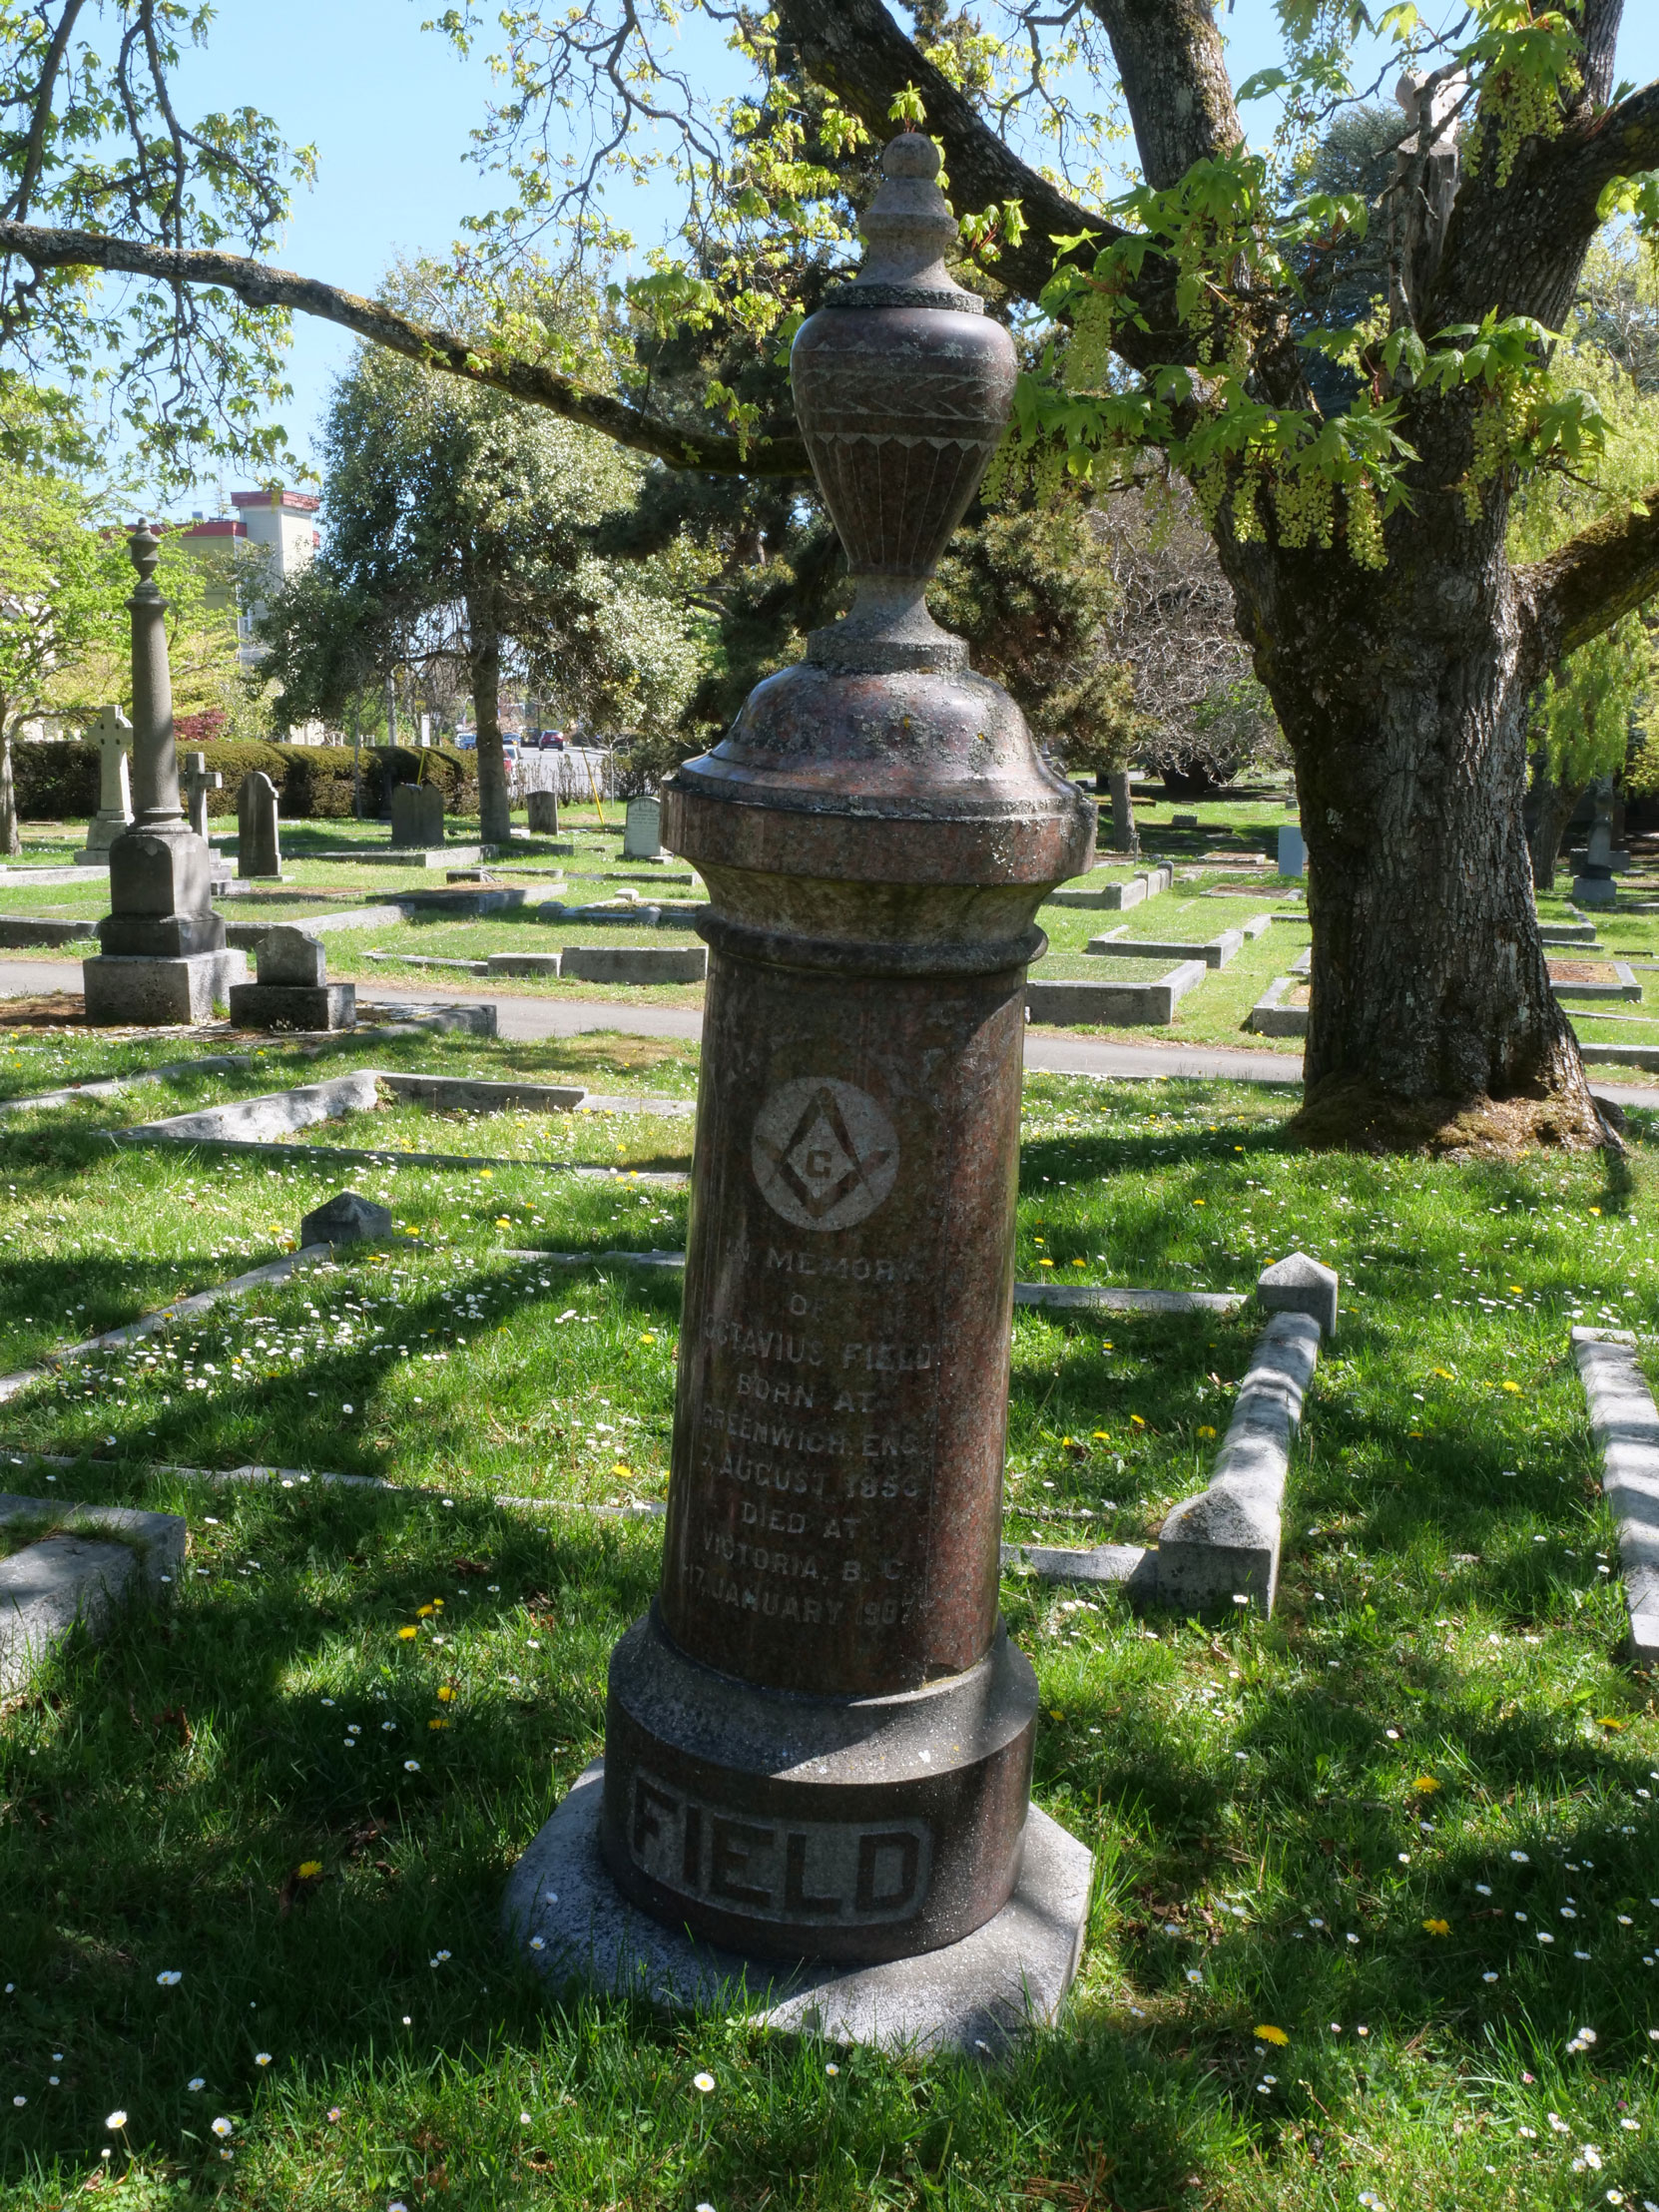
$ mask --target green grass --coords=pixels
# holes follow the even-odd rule
[[[1188,1623],[1010,1577],[1003,1608],[1042,1685],[1036,1797],[1095,1850],[1099,1877],[1082,1976],[1063,2020],[1002,2073],[770,2039],[742,2023],[670,2022],[572,1990],[548,2002],[499,1938],[506,1870],[601,1741],[608,1649],[651,1598],[659,1533],[559,1509],[665,1488],[679,1285],[603,1266],[607,1249],[684,1243],[684,1190],[502,1170],[490,1179],[391,1167],[364,1181],[421,1233],[421,1247],[352,1256],[45,1382],[0,1409],[8,1443],[85,1454],[72,1473],[10,1465],[11,1488],[184,1511],[191,1558],[167,1611],[70,1650],[0,1720],[0,2206],[58,2207],[108,2165],[129,2204],[274,2207],[762,2206],[1107,2208],[1583,2207],[1659,2196],[1656,1791],[1659,1727],[1648,1685],[1617,1662],[1623,1606],[1567,1332],[1574,1315],[1656,1329],[1655,1152],[1642,1123],[1627,1163],[1548,1159],[1478,1167],[1302,1156],[1283,1139],[1290,1092],[1030,1079],[1019,1197],[1019,1275],[1240,1289],[1294,1245],[1344,1270],[1342,1334],[1320,1368],[1293,1467],[1278,1616]],[[108,1153],[91,1106],[0,1127],[0,1313],[7,1366],[280,1249],[280,1229],[339,1182],[316,1163]],[[1255,1334],[1252,1318],[1019,1313],[1012,1352],[1008,1533],[1143,1540],[1204,1474]],[[391,1475],[407,1494],[207,1486],[155,1470],[243,1462]],[[424,1063],[522,1074],[525,1046],[423,1039]],[[578,1272],[506,1258],[503,1246],[591,1253]],[[679,1049],[638,1078],[656,1090],[691,1066]]]

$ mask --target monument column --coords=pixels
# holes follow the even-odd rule
[[[97,925],[103,955],[83,962],[87,1017],[93,1023],[193,1023],[212,1019],[216,1005],[227,1003],[230,984],[246,979],[246,955],[227,949],[224,918],[211,908],[210,847],[191,829],[182,812],[165,625],[167,605],[154,579],[161,539],[156,527],[140,525],[129,536],[129,550],[139,577],[128,606],[132,619],[133,743],[131,778],[135,819],[110,844],[111,913]]]
[[[1031,1666],[1008,1638],[997,1610],[1026,970],[1046,942],[1033,917],[1047,890],[1091,861],[1095,807],[1041,762],[1017,707],[927,614],[924,588],[1004,432],[1016,374],[1012,341],[944,269],[956,236],[930,141],[908,133],[891,142],[864,229],[867,263],[797,334],[791,376],[800,425],[857,587],[851,614],[811,637],[807,661],[760,684],[720,747],[681,768],[664,793],[664,842],[694,861],[710,887],[710,961],[664,1566],[657,1602],[616,1648],[610,1674],[601,1836],[605,1866],[625,1897],[659,1922],[749,1956],[868,1967],[957,1944],[1001,1913],[1021,1880],[1037,1697]]]

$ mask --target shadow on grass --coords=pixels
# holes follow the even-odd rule
[[[376,2125],[406,2147],[392,2184],[468,2156],[467,2129],[491,2135],[492,2069],[556,2081],[574,2156],[596,2129],[642,2187],[669,2138],[736,2203],[787,2183],[838,2202],[836,2175],[940,2177],[959,2161],[1021,2193],[1030,2178],[1110,2184],[1095,2202],[1148,2207],[1173,2201],[1193,2165],[1274,2153],[1288,2124],[1320,2107],[1335,2126],[1370,2110],[1395,2058],[1321,2039],[1325,2020],[1385,2022],[1396,2046],[1427,2032],[1474,2055],[1520,2020],[1547,2048],[1593,2017],[1609,2059],[1641,2021],[1636,1941],[1599,1915],[1589,1966],[1542,1956],[1530,1933],[1559,1907],[1556,1862],[1448,1854],[1420,1902],[1401,1897],[1396,1853],[1421,1850],[1420,1801],[1365,1795],[1368,1757],[1397,1713],[1380,1669],[1359,1652],[1341,1682],[1282,1694],[1240,1738],[1250,1764],[1183,1751],[1137,1644],[1125,1639],[1039,1740],[1037,1793],[1118,1868],[1127,1829],[1142,1857],[1095,1918],[1095,1962],[1130,1985],[1143,2018],[1083,1998],[1059,2034],[1037,2038],[1007,2076],[838,2054],[849,2079],[830,2110],[813,2046],[663,2021],[633,2006],[579,1998],[549,2008],[499,1936],[505,1871],[600,1742],[606,1655],[655,1584],[655,1532],[536,1524],[465,1503],[267,1491],[219,1497],[217,1531],[199,1524],[187,1588],[172,1615],[123,1623],[102,1650],[75,1648],[13,1716],[1,1757],[10,1819],[0,1831],[0,1941],[19,2000],[0,2011],[0,2063],[33,2093],[7,2133],[0,2169],[16,2183],[34,2161],[96,2168],[112,2103],[186,2172],[211,2172],[210,2112],[294,2132],[293,2154],[318,2156],[329,2097],[392,2102]],[[1444,1818],[1454,1792],[1606,1791],[1607,1765],[1567,1753],[1529,1714],[1493,1712],[1477,1678],[1443,1661],[1420,1684],[1460,1767],[1431,1811]],[[1557,1841],[1612,1897],[1646,1883],[1649,1859],[1589,1804]],[[1245,1897],[1267,1864],[1297,1908],[1221,1921],[1182,1902],[1197,1885],[1223,1880]],[[1264,2111],[1251,2028],[1265,2017],[1294,2032],[1296,2085]],[[706,2063],[741,2116],[698,2139],[688,2075]],[[1469,1912],[1475,1879],[1495,1885],[1487,1912],[1520,1933],[1496,1946]],[[462,2087],[478,2109],[439,2128],[431,2115]],[[1265,1861],[1240,1846],[1242,1813],[1270,1834]],[[1195,2020],[1187,1972],[1218,1992]],[[1248,1634],[1209,1646],[1251,1665]],[[1445,1939],[1420,1928],[1431,1906],[1452,1924]],[[1479,1980],[1502,1947],[1501,1983]]]

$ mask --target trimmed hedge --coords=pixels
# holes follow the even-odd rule
[[[289,821],[349,818],[352,813],[352,756],[349,747],[308,747],[224,740],[180,745],[179,752],[203,751],[209,769],[223,776],[223,788],[207,795],[210,817],[234,816],[241,785],[250,773],[265,772],[276,787],[280,817]],[[14,779],[20,818],[25,821],[70,821],[92,817],[98,807],[100,768],[97,746],[84,742],[31,742],[13,746]],[[475,757],[446,749],[362,749],[363,811],[374,816],[385,810],[388,783],[415,781],[424,767],[425,780],[443,783],[447,813],[476,814],[478,804]]]

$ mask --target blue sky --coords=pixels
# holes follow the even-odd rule
[[[387,263],[400,256],[445,252],[463,218],[487,210],[496,194],[468,159],[470,133],[483,116],[492,82],[481,53],[463,62],[443,40],[420,31],[424,0],[282,0],[281,6],[225,0],[208,48],[189,57],[180,79],[180,103],[187,113],[252,104],[275,116],[291,144],[314,143],[320,164],[316,188],[300,199],[274,261],[359,292],[371,292]],[[334,378],[348,363],[354,340],[328,324],[297,316],[289,369],[295,397],[283,413],[296,452],[307,452]],[[1236,83],[1280,57],[1272,0],[1240,0],[1224,17]],[[1659,7],[1654,0],[1627,0],[1618,61],[1620,75],[1640,83],[1659,76]],[[632,202],[616,199],[611,211],[647,246],[671,230],[674,210],[667,192],[646,192]],[[706,71],[726,60],[704,26],[695,27],[698,64]],[[213,505],[210,487],[193,504]]]

